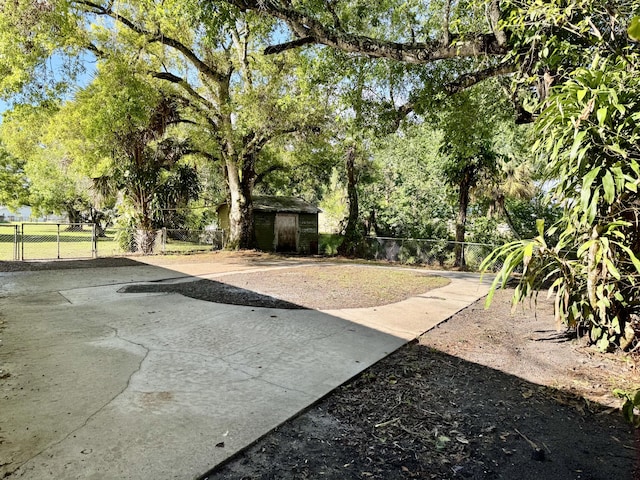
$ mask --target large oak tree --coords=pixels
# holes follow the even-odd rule
[[[73,75],[75,66],[90,53],[101,61],[123,65],[149,82],[160,82],[173,87],[174,93],[183,99],[183,116],[208,133],[209,158],[220,162],[227,182],[230,205],[230,245],[246,248],[252,246],[253,216],[251,195],[260,170],[260,157],[265,146],[275,139],[290,134],[312,134],[323,120],[319,99],[300,78],[300,63],[292,61],[296,54],[292,52],[277,59],[265,60],[260,52],[272,36],[272,22],[250,12],[245,13],[232,6],[201,7],[200,2],[173,0],[133,0],[122,2],[103,0],[50,0],[39,2],[18,0],[5,3],[0,10],[0,23],[3,28],[0,50],[13,51],[12,56],[0,56],[0,69],[7,74],[0,85],[5,93],[26,92],[41,97],[57,93],[65,87],[59,76],[46,71],[52,58],[66,69],[64,74]]]

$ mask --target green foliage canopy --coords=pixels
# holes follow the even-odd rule
[[[24,169],[25,162],[10,154],[1,143],[0,146],[0,204],[15,210],[28,203],[28,181]]]

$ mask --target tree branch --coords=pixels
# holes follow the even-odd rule
[[[169,72],[149,72],[151,76],[158,79],[167,81],[178,85],[182,88],[191,96],[197,100],[202,103],[209,109],[214,110],[214,105],[207,99],[201,95],[183,78],[173,74]]]
[[[90,0],[76,0],[76,3],[89,8],[90,12],[99,16],[107,16],[122,24],[132,31],[146,38],[149,43],[159,42],[180,52],[194,65],[199,72],[215,81],[219,82],[224,80],[225,74],[213,68],[198,57],[194,52],[181,42],[177,40],[159,33],[153,33],[136,24],[128,18],[113,10],[111,2],[106,8]]]
[[[500,4],[499,0],[492,0],[487,6],[486,13],[489,25],[495,37],[498,44],[503,47],[506,47],[507,41],[507,37],[505,32],[500,28],[499,23],[501,17]]]
[[[468,88],[489,78],[506,75],[517,71],[516,65],[510,63],[508,64],[501,64],[494,66],[475,72],[462,75],[454,81],[449,83],[444,86],[444,90],[449,94],[453,94],[459,92]]]
[[[251,138],[244,144],[244,152],[260,152],[265,145],[276,137],[292,133],[307,131],[312,133],[316,133],[320,130],[318,127],[309,125],[301,125],[293,125],[286,127],[266,130],[260,134],[253,134]],[[244,138],[248,140],[248,137]]]
[[[199,155],[213,162],[219,160],[219,157],[216,156],[208,152],[195,148],[191,148],[189,149],[185,149],[183,152],[184,155]]]
[[[98,58],[106,58],[107,54],[102,50],[94,44],[90,42],[89,41],[86,45],[85,43],[85,48],[92,53]]]
[[[497,76],[506,75],[510,73],[514,73],[517,69],[515,65],[511,64],[504,64],[495,66],[473,73],[462,75],[454,81],[444,85],[443,91],[448,95],[453,95],[461,91],[471,87],[487,79]],[[394,129],[399,128],[401,121],[414,111],[417,105],[416,101],[410,101],[398,107],[395,111],[395,116],[392,121],[392,125]]]
[[[285,170],[284,166],[280,164],[275,164],[277,165],[272,165],[256,175],[255,184],[259,184],[263,182],[266,176],[271,173],[275,172],[279,170]]]
[[[315,39],[311,37],[303,37],[305,38],[300,38],[287,42],[275,45],[269,46],[265,48],[264,53],[266,55],[278,54],[288,50],[300,47],[306,45],[315,43]]]
[[[495,34],[478,34],[467,39],[451,36],[451,42],[443,46],[441,41],[401,43],[377,39],[361,35],[346,33],[339,29],[323,24],[315,18],[291,7],[289,2],[278,0],[224,0],[243,10],[255,10],[265,12],[286,22],[294,33],[302,39],[313,39],[313,42],[333,47],[346,52],[364,55],[373,58],[387,58],[411,64],[425,64],[444,59],[460,57],[470,57],[494,55],[503,55],[506,51],[506,45],[497,39]]]

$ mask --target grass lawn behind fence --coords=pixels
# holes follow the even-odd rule
[[[0,260],[14,260],[15,239],[15,229],[17,225],[17,238],[18,244],[17,259],[31,260],[83,258],[88,258],[93,256],[92,243],[93,234],[91,225],[83,225],[81,230],[69,229],[69,225],[61,224],[33,223],[24,223],[6,223],[0,224]],[[125,238],[124,244],[118,237],[118,229],[110,228],[105,231],[105,236],[97,237],[97,256],[103,257],[133,253],[134,249],[129,246]],[[177,253],[212,250],[213,246],[208,243],[201,242],[200,237],[197,233],[184,240],[167,237],[164,249],[158,242],[158,252]]]

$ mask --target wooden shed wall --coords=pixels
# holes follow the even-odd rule
[[[300,213],[298,218],[299,232],[299,237],[298,250],[300,253],[311,254],[318,254],[318,214],[310,214]]]
[[[255,234],[256,248],[263,251],[274,251],[274,227],[276,214],[271,212],[254,212],[254,230]]]

